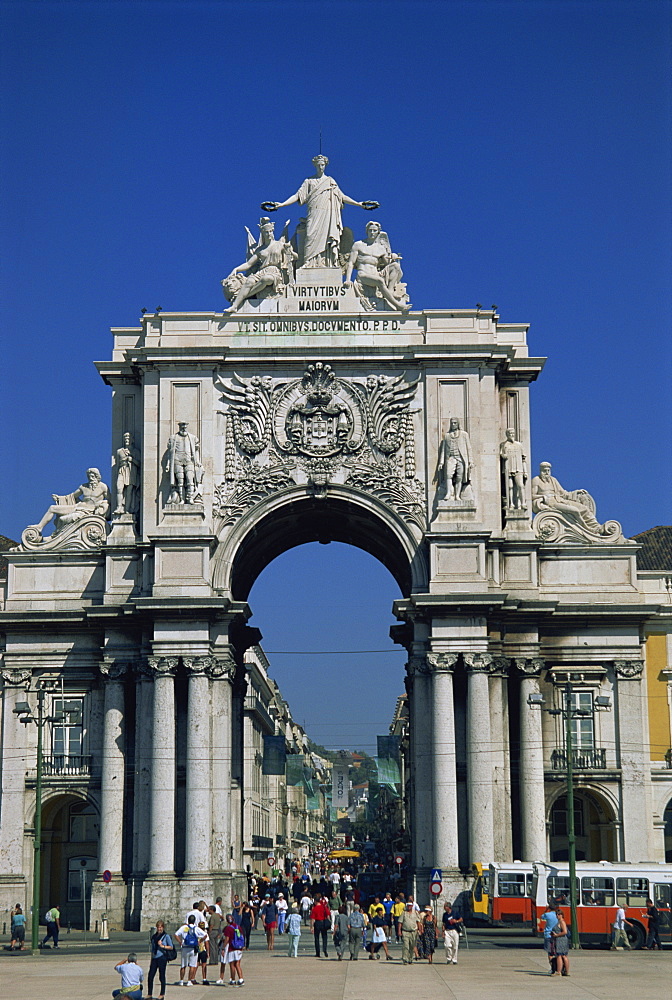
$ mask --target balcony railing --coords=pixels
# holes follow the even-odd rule
[[[606,748],[577,748],[572,750],[572,768],[577,771],[596,770],[606,769]],[[553,770],[562,771],[567,771],[567,754],[565,749],[555,748],[551,754],[551,766]]]
[[[44,755],[42,759],[42,772],[44,777],[65,777],[69,776],[80,777],[88,777],[91,772],[91,755]]]
[[[252,835],[252,846],[258,848],[268,849],[272,849],[274,845],[273,839],[272,838],[260,835]]]

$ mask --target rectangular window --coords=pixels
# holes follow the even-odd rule
[[[581,901],[583,905],[614,906],[614,883],[613,878],[593,877],[583,877],[581,881],[582,888]]]
[[[81,759],[83,753],[84,737],[84,696],[71,696],[63,698],[54,698],[52,705],[53,716],[61,714],[65,717],[61,723],[52,725],[52,755],[67,765],[67,759],[72,757]]]
[[[573,749],[591,749],[595,746],[593,696],[592,691],[573,691],[571,695],[570,704],[571,717],[570,722]],[[566,696],[563,691],[563,702],[566,711]]]
[[[552,836],[566,837],[568,833],[568,816],[567,809],[563,807],[565,799],[558,801],[554,807],[552,813]],[[576,836],[583,836],[583,811],[580,806],[574,808],[574,824]]]
[[[547,883],[548,893],[549,898],[563,905],[569,904],[570,880],[568,876],[549,876]],[[575,880],[576,893],[578,899],[579,883],[578,876]]]
[[[621,906],[627,906],[646,907],[646,902],[649,895],[649,881],[645,878],[618,878],[616,883],[617,893],[617,904]]]
[[[672,909],[672,884],[656,884],[654,888],[654,901],[656,906],[660,909]]]
[[[522,873],[500,872],[498,878],[499,896],[516,897],[525,897],[525,875]]]

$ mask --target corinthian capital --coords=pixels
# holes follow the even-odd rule
[[[6,667],[3,666],[0,670],[0,677],[6,687],[14,687],[29,686],[31,678],[31,672],[29,669]]]
[[[233,680],[236,673],[236,663],[232,655],[227,654],[222,656],[217,656],[209,658],[211,662],[209,668],[209,675],[214,679]]]
[[[174,676],[176,672],[178,664],[178,657],[161,657],[151,656],[147,658],[147,665],[151,673],[155,678],[159,676]]]
[[[210,671],[213,657],[208,656],[191,656],[182,658],[183,664],[188,674],[193,675],[204,675]]]
[[[479,673],[489,673],[493,667],[494,655],[487,653],[464,653],[463,658],[466,669],[470,672]]]
[[[458,659],[459,654],[448,652],[429,652],[426,657],[427,662],[432,672],[442,672],[440,673],[452,672]]]
[[[406,663],[407,675],[412,678],[418,675],[425,675],[429,672],[428,659],[428,655],[411,655]]]
[[[635,679],[639,678],[643,671],[645,663],[641,660],[614,660],[614,666],[615,672],[620,679]]]
[[[518,672],[526,676],[539,676],[544,668],[545,662],[542,658],[536,657],[517,657],[513,659]]]
[[[113,681],[121,680],[130,670],[129,665],[125,660],[110,659],[105,659],[99,663],[99,669],[101,674],[106,680]]]

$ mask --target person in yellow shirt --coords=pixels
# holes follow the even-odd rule
[[[377,915],[377,910],[381,905],[381,901],[377,895],[369,906],[368,909],[368,914],[371,919]]]
[[[404,903],[397,894],[391,911],[392,915],[397,943],[401,942],[400,918],[404,912],[405,907]]]

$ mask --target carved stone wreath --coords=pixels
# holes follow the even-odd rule
[[[317,362],[307,365],[302,378],[283,381],[257,375],[247,381],[236,374],[226,381],[220,376],[216,382],[226,406],[225,481],[215,488],[214,512],[222,519],[222,526],[234,523],[245,511],[265,497],[287,487],[305,484],[318,496],[325,496],[331,483],[340,482],[376,496],[411,523],[425,529],[424,489],[415,476],[415,457],[410,406],[420,378],[408,381],[404,373],[395,376],[371,375],[360,381],[338,378],[330,365]]]

